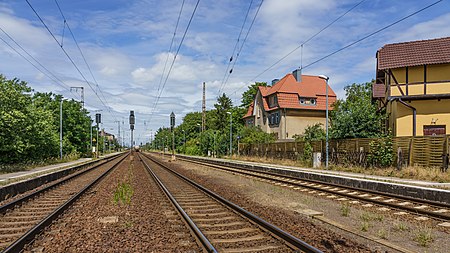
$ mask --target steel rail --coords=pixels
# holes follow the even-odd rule
[[[156,160],[152,157],[148,156],[144,154],[144,156],[172,173],[195,187],[212,197],[226,206],[250,220],[289,244],[305,252],[310,253],[321,253],[323,252],[300,239],[279,228],[273,224],[269,223],[248,211],[241,207],[231,202],[217,194],[196,183],[188,178],[174,171],[164,164]]]
[[[121,158],[117,158],[120,160],[111,167],[111,168],[98,177],[92,182],[83,188],[83,189],[73,196],[54,211],[46,217],[22,236],[14,242],[3,251],[2,252],[4,253],[21,252],[25,246],[29,243],[34,240],[35,236],[37,235],[44,229],[48,226],[55,220],[77,200],[89,189],[96,184],[101,180],[122,162],[130,154],[126,154]]]
[[[383,200],[370,199],[346,193],[342,193],[335,190],[320,188],[287,181],[283,179],[273,178],[262,175],[256,175],[250,172],[265,174],[272,176],[281,177],[292,180],[302,181],[341,188],[354,191],[359,191],[363,193],[368,193],[385,196],[391,198],[395,198],[420,204],[427,204],[450,209],[450,206],[443,203],[425,200],[422,200],[415,198],[393,194],[364,189],[350,187],[337,184],[319,181],[308,179],[298,178],[286,175],[282,175],[265,171],[259,171],[249,168],[244,168],[252,172],[243,171],[244,167],[239,167],[239,165],[220,165],[203,161],[199,161],[195,159],[177,156],[182,160],[208,166],[219,169],[236,172],[246,175],[274,181],[282,183],[307,188],[321,191],[350,198],[357,199],[368,202],[371,202],[379,205],[388,206],[401,210],[406,210],[412,213],[427,215],[434,218],[446,221],[450,221],[450,216],[443,213],[439,213],[396,204],[382,201]],[[241,171],[230,170],[229,168],[237,169]]]
[[[88,169],[71,174],[64,179],[60,181],[52,183],[49,185],[39,190],[25,195],[15,200],[0,206],[0,214],[4,214],[9,210],[15,207],[16,206],[21,205],[25,202],[49,190],[69,181],[70,180],[84,174],[109,162],[115,159],[118,156],[114,156],[111,158],[109,157],[99,163]],[[79,165],[81,166],[79,167],[83,166],[85,165]]]
[[[143,160],[140,154],[139,153],[139,158],[140,160],[143,164],[147,171],[157,183],[166,196],[171,202],[173,206],[174,206],[197,237],[200,242],[207,252],[211,252],[216,253],[217,251],[211,243],[195,224],[189,216],[183,209],[162,182],[152,170],[148,164]]]

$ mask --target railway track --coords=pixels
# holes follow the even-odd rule
[[[399,211],[395,214],[402,215],[408,213],[418,215],[416,219],[421,220],[429,218],[435,219],[439,221],[446,222],[450,222],[450,208],[449,204],[418,199],[370,190],[357,189],[345,186],[312,180],[305,179],[301,179],[289,176],[266,172],[252,170],[248,168],[242,169],[237,165],[232,167],[220,165],[183,157],[178,156],[177,159],[188,162],[210,167],[221,170],[242,175],[273,184],[286,187],[305,192],[312,193],[331,199],[335,199],[341,201],[350,201],[353,205],[364,201],[366,207],[370,207],[376,205],[382,208],[390,207]]]
[[[191,230],[196,236],[207,252],[291,252],[295,251],[300,252],[321,252],[321,251],[269,223],[240,207],[230,202],[216,194],[172,170],[163,164],[151,157],[146,155],[140,155],[140,158],[144,165],[166,195],[189,226]]]
[[[18,252],[22,250],[24,246],[32,241],[39,232],[49,225],[65,210],[87,190],[102,179],[106,175],[120,164],[128,155],[123,155],[107,162],[98,164],[90,168],[71,175],[60,181],[51,184],[39,190],[23,196],[0,207],[0,249],[4,252]]]

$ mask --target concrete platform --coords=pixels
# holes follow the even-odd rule
[[[12,173],[2,174],[0,182],[3,186],[0,186],[0,201],[35,188],[43,184],[53,181],[70,174],[80,169],[91,165],[102,159],[107,159],[122,153],[118,152],[102,156],[98,159],[85,158],[74,161],[35,168],[30,170]]]
[[[84,163],[85,162],[92,160],[92,158],[82,158],[77,160],[69,162],[63,163],[54,164],[46,166],[38,167],[29,170],[21,171],[10,173],[0,174],[0,182],[5,182],[13,180],[20,180],[20,178],[26,178],[33,177],[33,175],[44,173],[51,171],[55,171],[71,166]]]
[[[33,178],[33,177],[56,171],[73,166],[79,165],[87,162],[93,160],[92,158],[80,158],[80,159],[73,161],[63,163],[59,163],[35,168],[23,171],[19,171],[17,172],[0,174],[0,184],[4,185],[9,181],[13,181],[15,182],[23,178]],[[109,154],[100,156],[100,159],[112,156],[119,153],[113,153]]]
[[[450,187],[450,183],[443,183],[406,179],[368,175],[354,173],[313,169],[290,166],[279,165],[251,162],[223,159],[199,157],[191,157],[200,160],[212,161],[217,164],[236,166],[241,166],[252,170],[268,172],[295,177],[301,179],[306,179],[324,182],[366,190],[380,191],[396,195],[444,203],[450,205],[450,191],[445,187]]]

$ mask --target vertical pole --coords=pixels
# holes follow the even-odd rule
[[[214,131],[214,158],[216,158],[216,131]]]
[[[92,140],[92,124],[93,122],[91,118],[90,123],[90,152],[92,152],[93,143]]]
[[[60,158],[61,160],[63,155],[62,152],[62,148],[63,142],[62,137],[63,139],[62,128],[62,120],[63,122],[62,115],[62,107],[63,101],[61,97],[60,104]]]
[[[230,148],[229,146],[230,150],[230,159],[232,156],[232,115],[230,112]]]
[[[117,121],[118,125],[118,137],[117,142],[120,147],[120,121]]]
[[[97,130],[96,128],[97,132],[96,147],[96,158],[100,157],[99,156],[99,123],[97,123]]]
[[[328,100],[329,99],[328,94],[328,79],[326,79],[326,169],[328,169],[329,157],[329,148],[328,137],[329,139],[328,132],[328,114],[329,108],[328,110],[329,105]]]
[[[186,154],[186,133],[183,129],[184,135],[184,154]]]
[[[175,139],[174,128],[172,131],[172,160],[175,160]]]
[[[123,134],[122,141],[122,145],[124,148],[125,144],[125,133],[124,122],[122,119],[122,136]]]
[[[102,152],[103,150],[102,154],[104,154],[106,150],[106,145],[105,132],[103,127],[102,132],[103,137],[102,135],[103,139],[103,149]]]

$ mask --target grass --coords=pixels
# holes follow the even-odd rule
[[[347,203],[343,203],[345,204],[342,204],[340,209],[341,211],[341,215],[347,217],[349,216],[350,212],[351,208],[350,210],[350,205]]]
[[[377,232],[377,236],[382,239],[387,239],[388,237],[388,232],[383,228],[381,229]]]
[[[394,221],[393,228],[397,231],[401,231],[401,232],[409,230],[408,226],[404,223],[400,221],[396,221],[395,223]]]
[[[114,193],[114,200],[115,204],[117,204],[121,203],[126,205],[130,204],[131,200],[132,197],[134,192],[132,187],[130,183],[126,182],[119,182]]]
[[[366,221],[362,221],[361,224],[361,231],[366,232],[367,232],[370,226],[370,223]]]
[[[363,212],[360,217],[362,221],[368,222],[372,221],[376,221],[381,222],[384,220],[384,216],[383,215],[370,212]]]
[[[131,183],[133,178],[134,160],[131,160],[130,166],[129,166],[127,175],[125,179],[125,181],[119,182],[114,193],[113,198],[115,204],[119,204],[121,203],[125,205],[129,205],[131,202],[132,197],[134,193],[134,190]]]
[[[125,228],[130,228],[134,225],[132,221],[125,221],[123,225],[124,225]]]
[[[430,229],[426,227],[422,227],[417,231],[414,239],[420,246],[425,247],[430,246],[428,245],[434,241],[433,235],[431,229]]]
[[[450,182],[450,172],[441,172],[439,168],[431,167],[410,166],[398,171],[395,167],[381,168],[367,168],[355,166],[338,166],[332,165],[328,167],[330,170],[337,171],[359,173],[369,175],[373,175],[382,176],[403,178],[408,179],[423,180],[437,182],[442,183],[446,183]],[[258,162],[263,163],[276,164],[288,166],[305,167],[309,167],[305,163],[301,161],[297,161],[286,159],[278,159],[261,157],[239,156],[240,157],[235,156],[232,158],[247,161]]]

